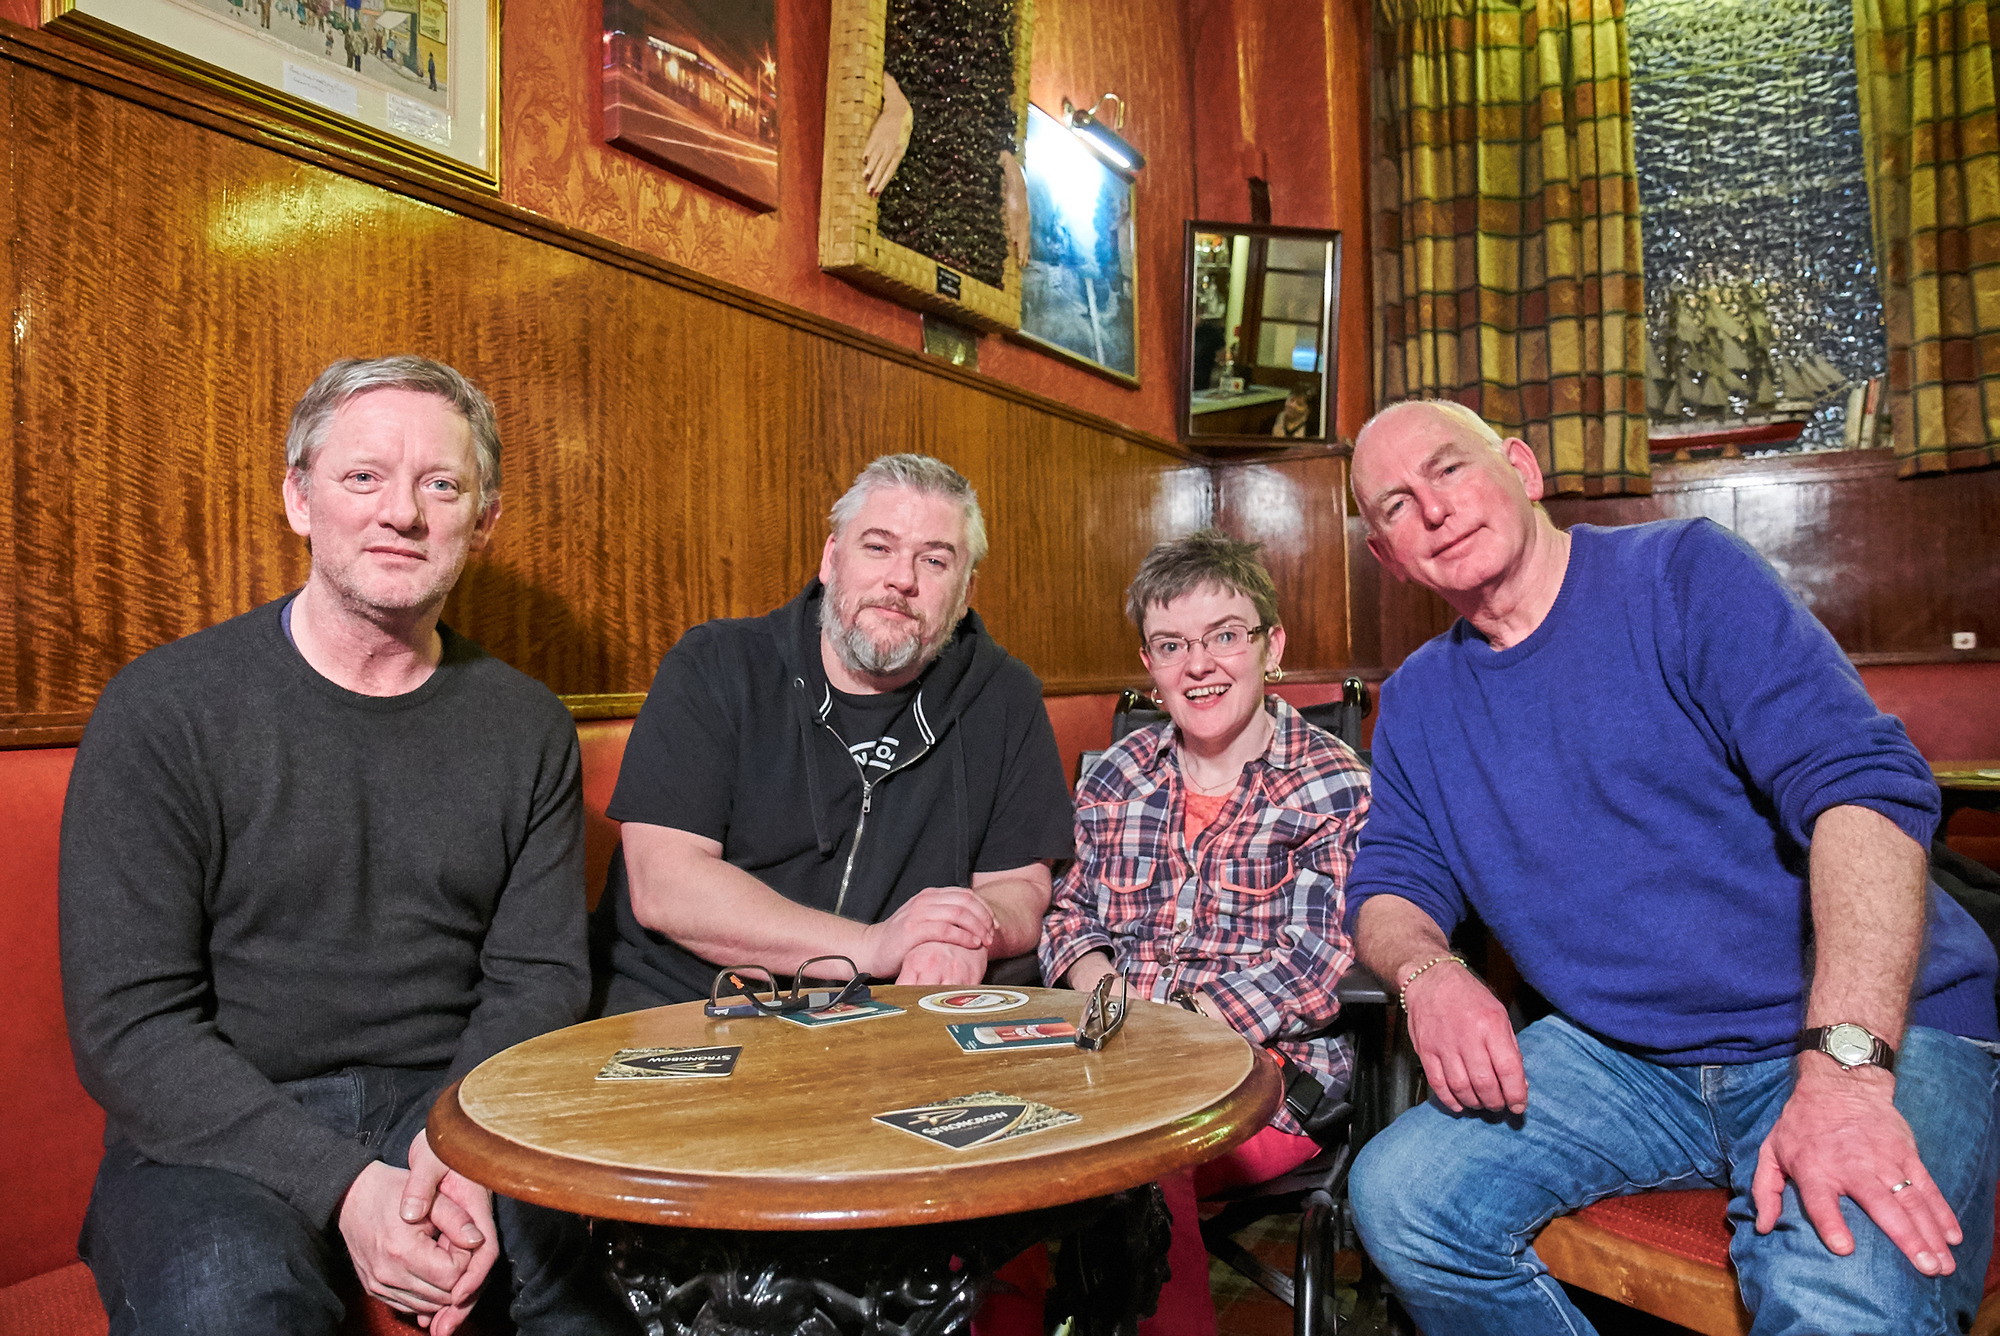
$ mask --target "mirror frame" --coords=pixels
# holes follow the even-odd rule
[[[1339,315],[1343,233],[1332,230],[1192,219],[1185,226],[1182,298],[1183,323],[1176,407],[1178,442],[1191,448],[1227,447],[1236,452],[1247,447],[1269,451],[1332,446],[1339,441],[1335,427],[1338,398]],[[1314,240],[1331,243],[1331,261],[1324,279],[1319,344],[1322,351],[1320,377],[1320,431],[1310,438],[1281,438],[1264,435],[1192,433],[1194,336],[1195,330],[1196,234],[1220,232],[1265,240],[1278,239]]]

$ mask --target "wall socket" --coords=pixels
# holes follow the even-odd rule
[[[1953,650],[1972,650],[1977,648],[1979,638],[1975,632],[1965,631],[1952,632],[1951,641]]]

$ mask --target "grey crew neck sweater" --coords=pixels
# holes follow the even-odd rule
[[[442,1084],[507,1046],[578,1019],[587,1000],[578,743],[569,715],[546,689],[443,627],[444,661],[417,690],[387,699],[348,692],[313,671],[284,634],[281,600],[141,656],[108,686],[82,739],[65,806],[61,851],[61,934],[65,1001],[80,1078],[109,1114],[108,1140],[127,1140],[156,1162],[223,1168],[262,1183],[325,1225],[354,1177],[378,1152],[315,1125],[273,1084],[359,1065],[438,1069]]]

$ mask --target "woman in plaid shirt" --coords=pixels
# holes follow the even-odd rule
[[[1127,977],[1134,995],[1210,1014],[1313,1074],[1333,1099],[1346,1092],[1352,1056],[1344,1037],[1323,1034],[1339,1012],[1333,988],[1354,957],[1342,925],[1345,881],[1369,804],[1368,771],[1350,749],[1262,688],[1277,678],[1285,641],[1271,578],[1251,545],[1210,529],[1154,547],[1128,590],[1126,612],[1142,634],[1141,655],[1171,722],[1135,731],[1106,751],[1079,786],[1075,861],[1057,881],[1039,949],[1044,977],[1084,991],[1114,968]],[[1224,1187],[1277,1177],[1318,1151],[1287,1107],[1281,1107],[1272,1125],[1230,1155],[1163,1184],[1175,1221],[1171,1280],[1142,1336],[1216,1331],[1194,1200]]]

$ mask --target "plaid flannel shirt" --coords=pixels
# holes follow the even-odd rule
[[[1182,778],[1169,723],[1133,732],[1102,755],[1077,788],[1076,858],[1057,879],[1039,950],[1044,977],[1054,984],[1086,953],[1102,949],[1129,980],[1133,993],[1163,1003],[1177,987],[1199,991],[1228,1023],[1253,1042],[1280,1050],[1338,1096],[1348,1087],[1352,1053],[1344,1037],[1319,1035],[1339,1013],[1334,987],[1354,958],[1344,927],[1344,887],[1370,803],[1368,770],[1343,743],[1308,723],[1281,699],[1270,697],[1277,727],[1265,755],[1250,762],[1222,810],[1190,845],[1186,837]],[[1289,1132],[1301,1130],[1283,1107],[1275,1122]]]

